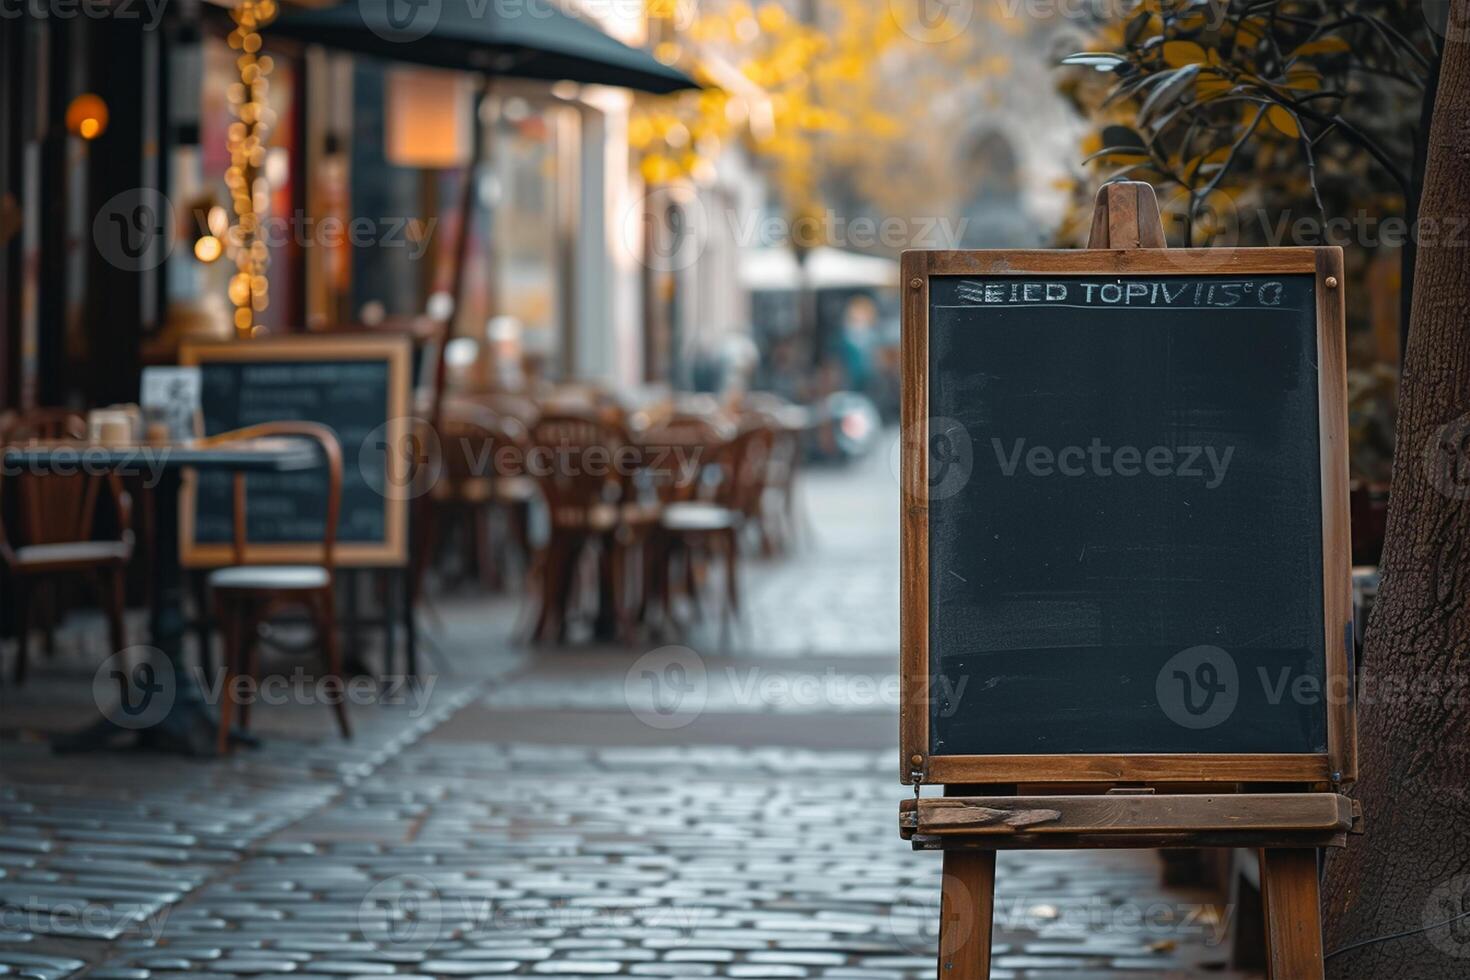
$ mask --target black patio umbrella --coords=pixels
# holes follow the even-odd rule
[[[688,75],[612,38],[593,25],[560,11],[553,0],[346,0],[335,5],[306,7],[282,4],[278,18],[262,29],[268,35],[285,36],[363,54],[435,67],[477,72],[493,76],[603,84],[661,94],[699,86]]]

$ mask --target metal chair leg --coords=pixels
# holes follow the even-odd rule
[[[17,576],[14,580],[17,618],[16,628],[17,632],[17,658],[13,674],[14,684],[18,687],[26,682],[29,652],[30,617],[32,588],[23,576]]]
[[[219,722],[216,750],[221,756],[229,753],[231,745],[231,729],[235,707],[233,697],[234,679],[239,668],[239,625],[236,619],[236,611],[229,601],[216,598],[216,618],[222,641],[222,683],[220,687],[221,696],[218,708]]]
[[[324,651],[327,667],[331,675],[336,677],[345,694],[333,705],[341,735],[345,739],[351,739],[351,727],[347,713],[343,667],[335,614],[335,598],[330,587],[319,593],[316,605],[318,615],[317,626]]]

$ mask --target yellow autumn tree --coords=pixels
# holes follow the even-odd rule
[[[834,182],[882,214],[941,213],[935,196],[961,197],[964,189],[944,186],[949,175],[941,154],[913,151],[943,136],[924,124],[930,103],[956,86],[983,77],[1003,78],[1010,63],[994,39],[1025,30],[1025,20],[1004,16],[1000,5],[982,7],[1000,24],[996,31],[965,30],[935,38],[894,18],[894,5],[870,0],[811,0],[800,10],[773,0],[753,5],[743,0],[701,3],[694,12],[686,0],[647,0],[646,8],[658,58],[689,68],[709,89],[641,102],[630,124],[630,138],[643,178],[650,184],[710,179],[716,157],[733,143],[743,145],[768,175],[792,223],[823,211],[826,193]]]

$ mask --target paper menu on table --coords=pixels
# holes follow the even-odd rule
[[[161,423],[166,425],[170,441],[184,441],[197,435],[197,422],[201,406],[201,372],[198,366],[148,366],[142,370],[140,404],[149,423]]]

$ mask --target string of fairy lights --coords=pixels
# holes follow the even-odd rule
[[[237,52],[236,65],[240,80],[230,86],[227,95],[234,120],[227,131],[230,164],[224,178],[232,203],[234,218],[226,234],[226,244],[237,269],[228,286],[229,299],[235,308],[234,325],[238,336],[249,337],[256,329],[256,315],[269,307],[268,265],[270,252],[261,232],[261,222],[268,209],[270,188],[263,174],[267,153],[266,141],[276,113],[268,106],[269,76],[274,65],[271,56],[261,54],[262,38],[260,31],[277,13],[276,0],[243,0],[229,11],[236,25],[227,40],[231,49]]]

